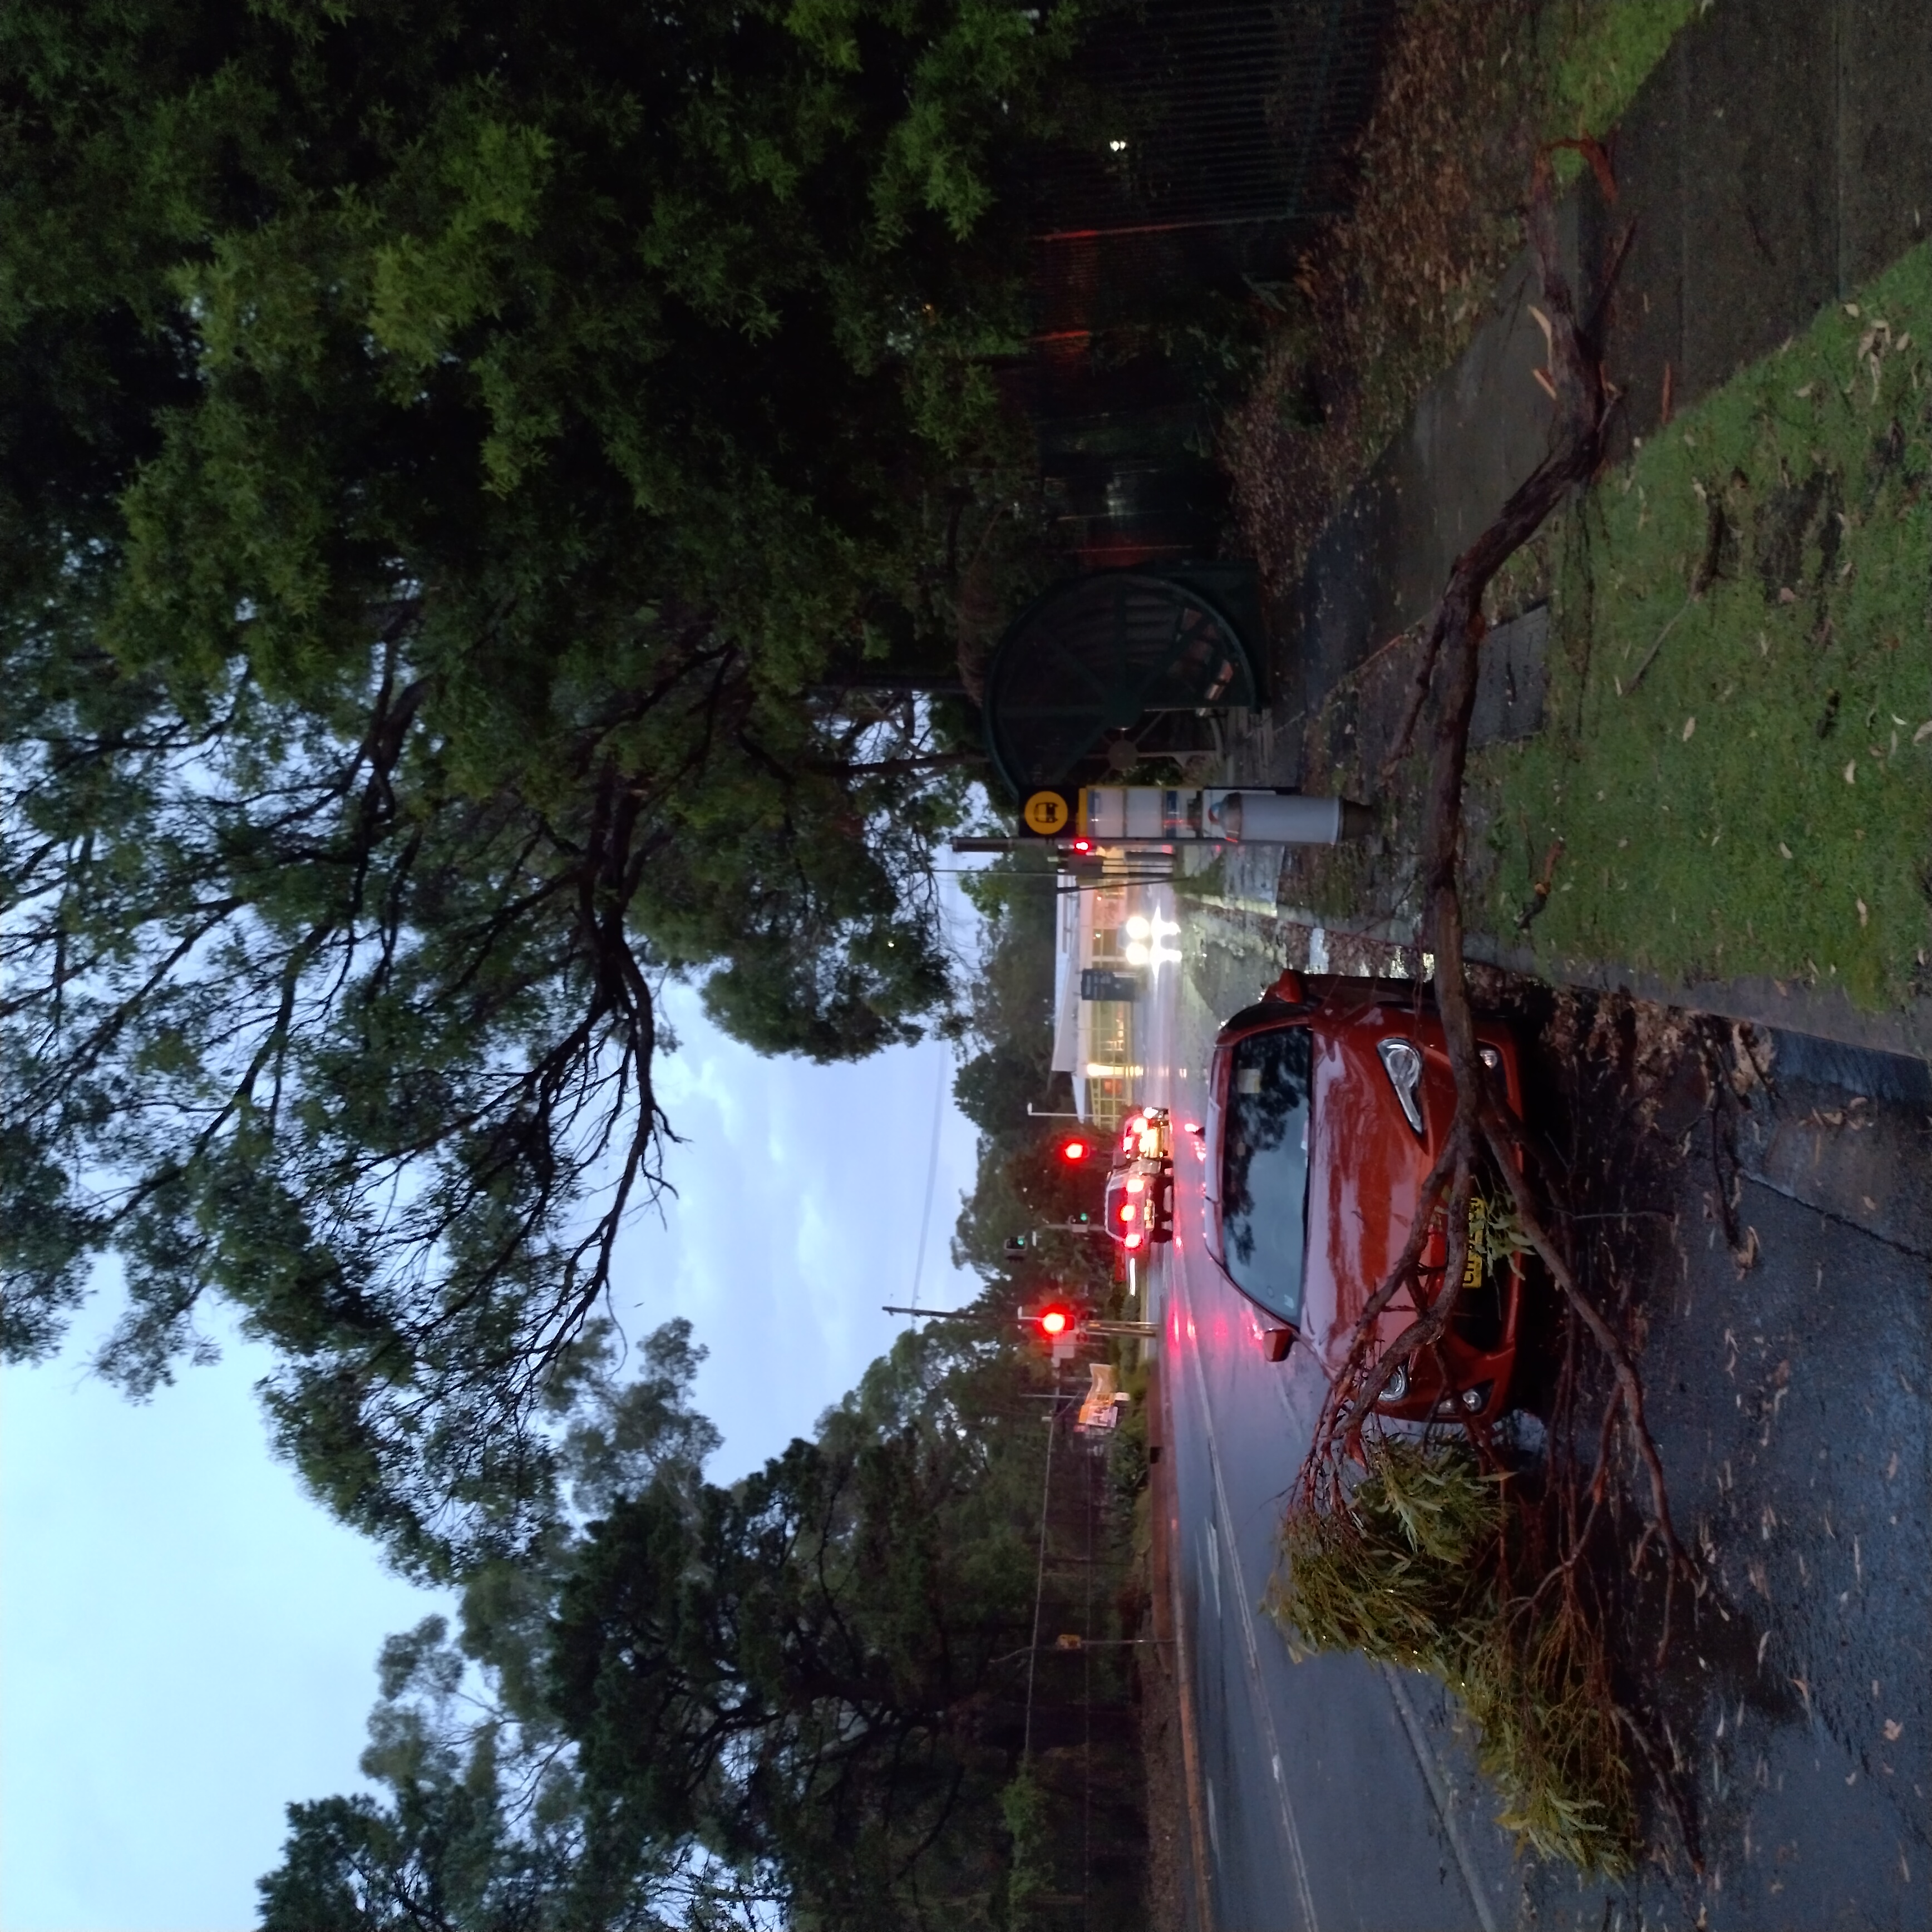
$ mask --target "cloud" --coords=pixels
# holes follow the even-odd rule
[[[921,1305],[949,1306],[977,1291],[977,1280],[955,1272],[947,1250],[959,1195],[972,1186],[975,1133],[950,1101],[952,1053],[943,1042],[926,1042],[849,1065],[761,1058],[712,1026],[692,988],[672,987],[664,1004],[681,1045],[664,1063],[659,1087],[681,1143],[669,1149],[665,1166],[676,1194],[627,1233],[620,1250],[618,1310],[634,1336],[678,1313],[688,1316],[711,1356],[699,1380],[698,1400],[726,1438],[717,1472],[742,1474],[812,1426],[906,1324],[881,1312],[881,1304],[907,1300],[919,1273]],[[933,1148],[935,1094],[938,1098],[938,1148],[922,1270],[917,1263],[920,1222]]]

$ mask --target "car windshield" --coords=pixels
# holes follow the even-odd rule
[[[1224,1121],[1221,1204],[1223,1262],[1229,1276],[1245,1294],[1286,1322],[1299,1324],[1303,1295],[1312,1047],[1308,1029],[1298,1026],[1250,1036],[1234,1046]]]

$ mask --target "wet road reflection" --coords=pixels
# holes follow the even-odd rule
[[[1175,1240],[1148,1272],[1148,1316],[1160,1326],[1178,1618],[1196,1703],[1211,1900],[1221,1929],[1564,1927],[1932,1924],[1925,1732],[1932,1720],[1926,1392],[1932,1376],[1931,1300],[1914,1203],[1932,1201],[1932,1157],[1918,1087],[1881,1123],[1820,1155],[1820,1136],[1882,1114],[1885,1068],[1826,1068],[1791,1042],[1787,1054],[1812,1084],[1789,1084],[1743,1195],[1764,1258],[1741,1274],[1709,1225],[1708,1172],[1682,1164],[1654,1210],[1673,1229],[1672,1274],[1646,1304],[1646,1371],[1678,1522],[1698,1538],[1709,1589],[1681,1621],[1670,1683],[1657,1689],[1682,1778],[1693,1786],[1702,1874],[1681,1855],[1619,1886],[1580,1885],[1574,1870],[1517,1858],[1445,1695],[1432,1680],[1348,1656],[1294,1660],[1264,1607],[1280,1518],[1324,1393],[1318,1369],[1300,1347],[1281,1365],[1265,1360],[1258,1322],[1202,1250],[1200,1156],[1187,1135],[1177,1136]],[[1220,1020],[1258,994],[1280,963],[1240,927],[1147,887],[1141,912],[1182,963],[1151,958],[1136,1025],[1145,1099],[1199,1120],[1212,1037]],[[1832,1100],[1826,1074],[1879,1094],[1872,1106]]]

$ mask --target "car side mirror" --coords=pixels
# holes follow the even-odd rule
[[[1264,1358],[1270,1363],[1282,1363],[1288,1358],[1295,1337],[1295,1331],[1292,1328],[1284,1327],[1266,1329],[1263,1331],[1262,1342]]]
[[[1292,968],[1283,971],[1273,984],[1265,990],[1262,997],[1264,1000],[1296,1005],[1306,1004],[1306,991],[1300,974]]]

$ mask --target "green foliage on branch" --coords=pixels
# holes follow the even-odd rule
[[[1586,1872],[1616,1875],[1629,1870],[1636,1827],[1630,1776],[1622,1750],[1601,1633],[1568,1594],[1520,1594],[1521,1523],[1497,1478],[1482,1474],[1462,1445],[1364,1437],[1366,1470],[1340,1507],[1323,1510],[1298,1500],[1283,1527],[1282,1565],[1270,1587],[1267,1606],[1298,1652],[1346,1651],[1436,1676],[1460,1697],[1476,1731],[1478,1762],[1506,1801],[1499,1821],[1543,1856],[1564,1858]]]
[[[717,1440],[687,1400],[698,1355],[679,1323],[650,1338],[637,1383],[616,1380],[607,1337],[580,1352],[572,1404],[560,1419],[561,1484],[545,1533],[521,1559],[480,1568],[465,1584],[458,1630],[437,1616],[385,1645],[364,1770],[386,1795],[292,1805],[285,1862],[262,1883],[268,1932],[428,1924],[472,1928],[694,1926],[988,1927],[1010,1922],[1046,1880],[1084,1797],[1065,1776],[1024,1768],[1044,1444],[1025,1358],[986,1331],[908,1334],[806,1440],[733,1485],[707,1482],[700,1466]],[[1085,1578],[1061,1560],[1091,1546],[1092,1472],[1064,1450],[1049,1512],[1046,1628],[1086,1630]],[[1070,1693],[1083,1681],[1041,1664],[1032,1720],[1035,1752],[1064,1757],[1096,1720]],[[1096,1823],[1117,1864],[1130,1864],[1139,1828],[1103,1777]],[[1090,1672],[1102,1725],[1124,1698],[1118,1651]],[[1102,1577],[1119,1559],[1102,1526]]]
[[[0,651],[4,974],[0,1344],[14,1358],[51,1351],[99,1253],[123,1258],[131,1300],[104,1364],[138,1394],[193,1349],[201,1298],[226,1296],[283,1360],[268,1394],[280,1444],[319,1494],[409,1568],[440,1574],[518,1546],[542,1518],[550,1466],[538,1417],[549,1379],[607,1288],[617,1228],[662,1184],[656,991],[668,974],[703,980],[712,1013],[760,1050],[840,1060],[912,1038],[951,994],[932,896],[932,842],[964,812],[968,774],[918,706],[870,707],[818,686],[827,668],[952,652],[958,570],[948,533],[1018,460],[988,371],[1021,328],[1024,154],[1052,125],[1076,13],[982,0],[836,0],[646,9],[491,0],[29,4],[0,14]]]

